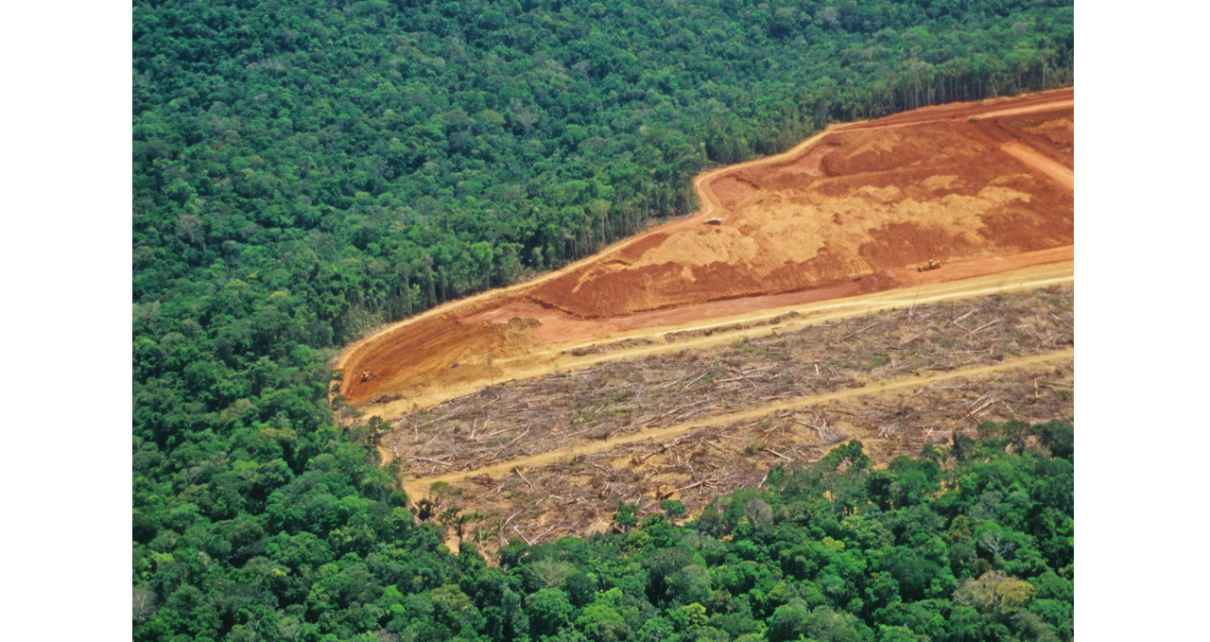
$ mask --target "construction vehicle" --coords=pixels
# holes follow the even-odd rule
[[[369,371],[364,371],[361,377],[361,382],[365,382],[373,378],[374,374]]]
[[[918,272],[922,272],[937,269],[941,267],[941,262],[938,260],[928,260],[927,262],[917,267]]]

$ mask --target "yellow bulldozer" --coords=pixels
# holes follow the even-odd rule
[[[917,267],[918,272],[922,272],[937,269],[941,267],[941,262],[938,260],[928,260],[926,263],[922,264]]]

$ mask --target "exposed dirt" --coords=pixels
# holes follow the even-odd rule
[[[528,283],[455,302],[390,327],[350,347],[336,364],[345,374],[339,391],[354,406],[389,417],[507,377],[533,376],[556,366],[550,354],[638,336],[641,330],[667,332],[679,324],[701,325],[710,319],[904,288],[943,290],[947,282],[1072,259],[1074,90],[1061,90],[1016,98],[927,108],[874,121],[835,126],[780,155],[704,173],[693,180],[703,206],[699,213],[611,246],[595,256]],[[914,266],[931,259],[943,261],[941,270],[917,273]],[[702,223],[713,216],[723,219],[721,226]]]
[[[705,184],[717,197],[718,226],[683,227],[643,246],[643,253],[623,252],[615,259],[590,265],[541,285],[527,295],[534,301],[581,318],[602,318],[726,298],[822,288],[936,259],[941,261],[1034,251],[1070,245],[1073,237],[1072,170],[1032,146],[1049,143],[1039,136],[1018,137],[997,118],[956,119],[887,126],[843,125],[824,135],[805,153],[784,161],[736,167]],[[1071,106],[1044,112],[1056,120],[1071,118]],[[888,279],[872,288],[883,289],[897,285]]]

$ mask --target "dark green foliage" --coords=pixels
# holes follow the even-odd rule
[[[501,566],[506,569],[512,568],[516,566],[524,555],[528,552],[529,547],[520,537],[510,537],[507,545],[499,549],[498,553]]]
[[[638,515],[639,505],[627,504],[619,502],[617,512],[615,513],[614,520],[620,530],[624,533],[638,524]]]
[[[686,509],[685,505],[678,500],[664,500],[660,505],[668,517],[673,518],[679,517],[685,513]]]
[[[576,607],[583,607],[589,604],[596,598],[597,592],[597,588],[595,580],[588,575],[582,572],[577,572],[568,577],[565,583],[569,598]]]
[[[649,571],[650,578],[648,595],[654,605],[666,602],[676,597],[674,592],[679,580],[683,578],[682,570],[694,563],[694,556],[688,549],[676,547],[659,550],[644,561],[644,565]]]
[[[1068,421],[1055,421],[1033,427],[1032,432],[1041,437],[1042,443],[1048,447],[1054,456],[1074,462],[1074,425]]]
[[[440,551],[440,530],[431,524],[415,526],[408,511],[358,496],[341,468],[345,444],[311,460],[307,470],[288,479],[275,464],[257,466],[245,481],[273,484],[263,518],[242,512],[233,519],[207,521],[196,504],[184,504],[154,522],[138,516],[135,526],[149,543],[136,545],[135,639],[182,635],[197,639],[243,639],[253,624],[271,627],[286,639],[305,631],[355,639],[381,630],[409,639],[591,640],[813,640],[864,641],[931,639],[1071,640],[1073,636],[1072,512],[1044,504],[1044,500],[1071,507],[1070,487],[1051,483],[1073,474],[1069,460],[1044,458],[1036,448],[1018,454],[1000,439],[971,444],[980,459],[945,468],[930,460],[897,460],[884,471],[853,467],[840,473],[828,459],[786,472],[783,491],[745,489],[720,499],[700,519],[678,527],[657,512],[629,532],[566,539],[530,547],[516,539],[500,551],[504,568],[488,568],[472,545],[464,543],[456,559]],[[875,487],[896,488],[945,481],[912,502],[882,510]],[[839,478],[868,496],[864,503],[822,493]],[[709,534],[721,523],[731,539],[722,542]]]
[[[553,588],[545,588],[538,591],[527,600],[526,609],[530,619],[533,633],[540,635],[552,635],[556,633],[562,628],[570,624],[574,608],[563,591]]]

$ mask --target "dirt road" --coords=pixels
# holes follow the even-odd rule
[[[1018,143],[1007,143],[1002,146],[1001,150],[1025,164],[1053,179],[1067,189],[1074,190],[1074,170],[1039,153],[1035,150],[1025,145]]]

